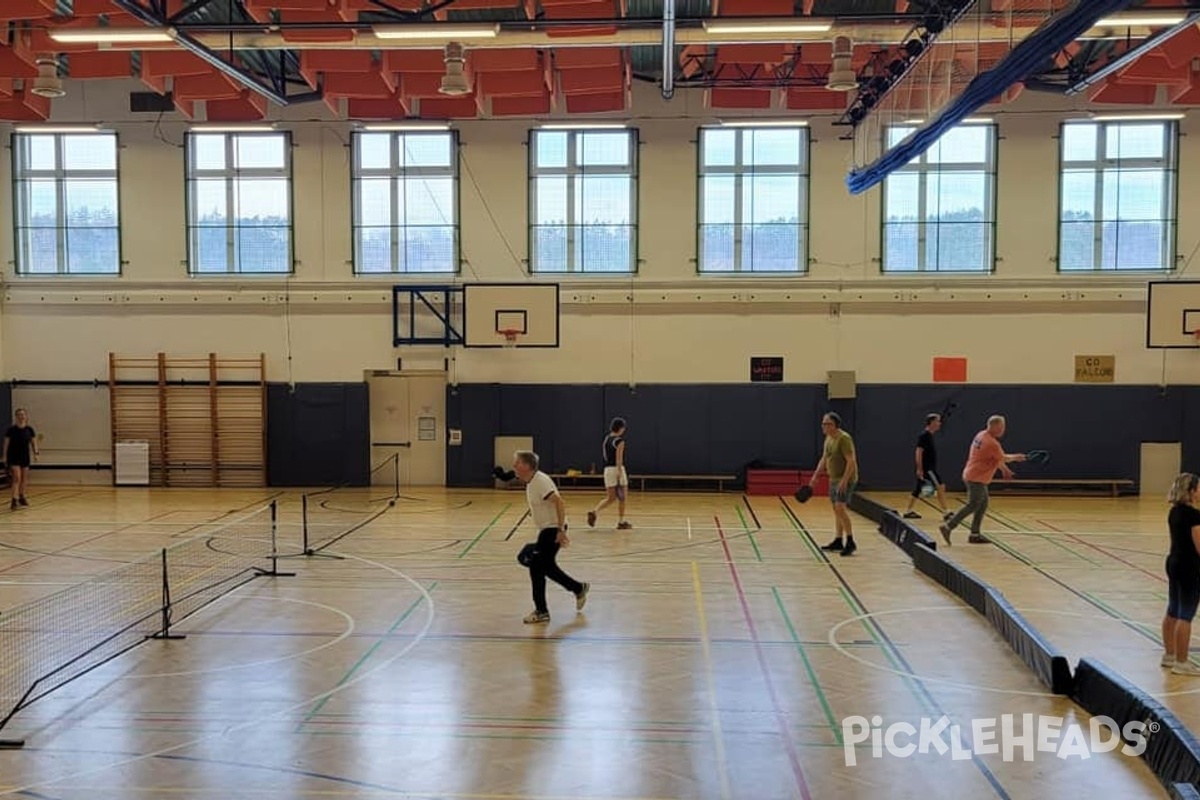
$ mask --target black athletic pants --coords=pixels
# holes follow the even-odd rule
[[[537,543],[538,556],[529,569],[533,599],[536,611],[544,613],[548,612],[546,597],[546,578],[552,580],[573,594],[578,594],[582,589],[582,584],[569,576],[558,566],[555,559],[560,548],[557,542],[558,528],[546,528],[539,532]]]

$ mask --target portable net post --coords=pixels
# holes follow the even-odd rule
[[[148,638],[169,640],[176,639],[185,639],[186,635],[176,634],[171,634],[169,630],[171,622],[171,596],[168,563],[168,550],[164,547],[161,551],[162,590],[161,629]]]

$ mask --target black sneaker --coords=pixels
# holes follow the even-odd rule
[[[844,544],[840,538],[836,538],[826,545],[822,546],[821,549],[827,551],[842,551],[844,548]]]
[[[914,511],[908,511],[903,514],[903,518],[908,519],[920,519],[921,515]]]
[[[18,501],[15,497],[11,500],[11,504],[10,506],[11,510],[17,510],[18,508]]]
[[[971,534],[968,539],[969,543],[979,544],[983,544],[990,543],[990,540],[984,536],[979,534]]]
[[[951,528],[946,524],[944,523],[939,526],[939,530],[947,546],[951,546]]]
[[[857,545],[853,539],[849,539],[839,555],[844,556],[851,556],[857,549]]]
[[[29,506],[29,502],[27,500],[24,496],[19,496],[18,502],[20,506]]]

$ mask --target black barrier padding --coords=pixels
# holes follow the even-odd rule
[[[852,495],[848,504],[850,510],[868,519],[877,524],[881,524],[885,514],[894,511],[878,502],[870,499],[859,493],[852,494]]]
[[[1182,783],[1176,783],[1168,786],[1169,796],[1174,800],[1200,800],[1200,790],[1195,785]]]
[[[1105,665],[1084,657],[1076,668],[1074,700],[1092,715],[1111,717],[1122,730],[1129,721],[1140,721],[1147,724],[1150,730],[1146,734],[1146,746],[1141,756],[1165,787],[1170,788],[1179,783],[1194,784],[1200,782],[1200,744],[1186,727],[1167,709],[1136,686]]]
[[[1066,657],[1059,652],[994,588],[989,588],[986,593],[986,616],[998,633],[1003,637],[1018,656],[1050,690],[1057,694],[1070,695],[1074,687],[1069,663]]]
[[[943,586],[950,588],[948,580],[948,570],[951,563],[935,551],[923,548],[919,548],[912,553],[914,567],[919,571]]]
[[[880,532],[887,538],[902,549],[911,557],[913,548],[920,546],[930,549],[937,549],[936,542],[921,530],[910,524],[893,511],[889,510],[883,517],[880,526]]]

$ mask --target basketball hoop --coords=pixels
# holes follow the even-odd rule
[[[506,349],[515,349],[517,345],[518,337],[523,333],[519,330],[515,329],[503,329],[496,332],[504,337],[504,341],[501,345]]]

